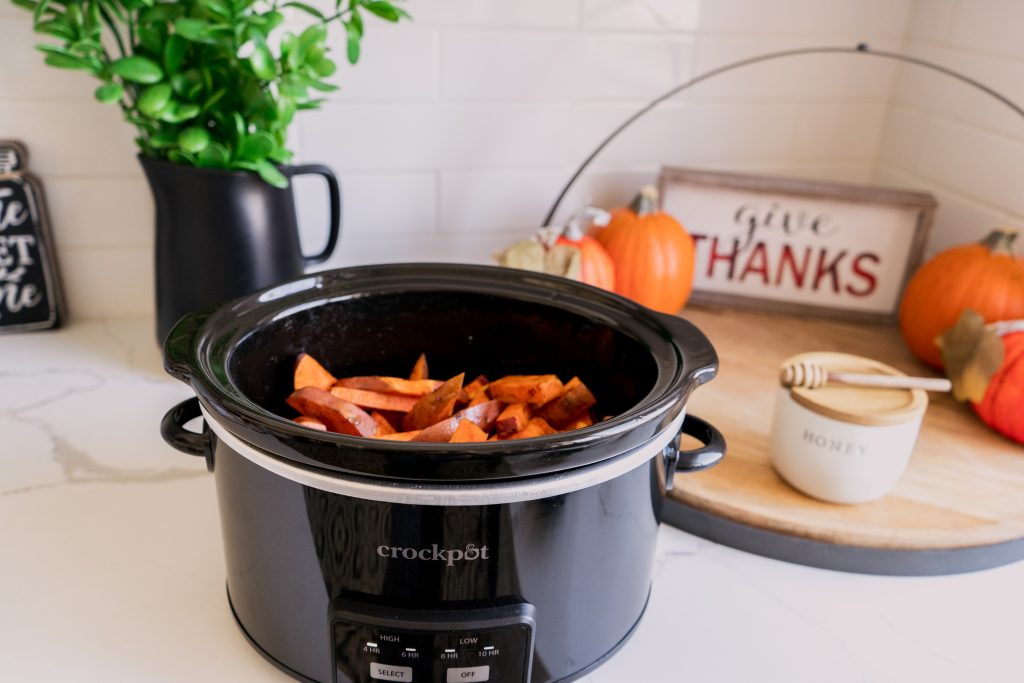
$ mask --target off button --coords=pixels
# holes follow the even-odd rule
[[[471,682],[475,681],[477,682],[489,680],[489,666],[478,666],[476,667],[453,668],[447,669],[446,683]]]
[[[374,662],[370,664],[370,677],[375,680],[408,682],[413,680],[413,671],[411,667],[406,667],[387,665]]]

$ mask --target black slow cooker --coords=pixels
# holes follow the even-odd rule
[[[205,457],[215,476],[225,546],[229,605],[248,640],[273,663],[297,679],[330,683],[489,681],[493,683],[572,681],[584,675],[621,647],[638,624],[648,600],[662,501],[676,471],[706,468],[721,459],[725,444],[714,428],[684,412],[689,393],[717,373],[717,356],[705,336],[687,320],[653,312],[619,296],[569,280],[523,271],[470,265],[410,264],[341,269],[287,282],[210,311],[191,313],[176,324],[164,345],[166,370],[193,387],[197,395],[165,415],[161,430],[168,442],[186,453]],[[404,375],[421,351],[427,354],[434,377],[549,373],[580,377],[598,398],[598,415],[611,417],[584,429],[531,439],[465,444],[392,442],[319,432],[299,426],[288,419],[293,361],[301,351],[321,359],[335,375]],[[680,432],[695,435],[707,445],[695,451],[679,451]],[[206,419],[202,433],[187,431],[184,424],[201,414]]]

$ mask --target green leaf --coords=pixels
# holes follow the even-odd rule
[[[171,130],[163,130],[151,136],[148,141],[151,146],[159,149],[164,148],[168,148],[177,146],[177,133]]]
[[[198,153],[197,160],[197,166],[204,168],[223,168],[228,165],[230,158],[230,154],[226,147],[216,142],[211,142]]]
[[[296,43],[296,37],[292,32],[287,32],[281,37],[280,46],[281,62],[292,68],[297,67],[296,54],[297,56]]]
[[[47,44],[36,44],[34,48],[45,53],[61,55],[76,58],[80,58],[79,54],[63,46]]]
[[[59,68],[90,71],[93,71],[93,65],[89,60],[77,57],[71,57],[61,54],[48,54],[44,60],[47,65],[53,66]]]
[[[197,126],[191,126],[182,130],[177,139],[180,148],[185,152],[195,154],[206,148],[210,142],[210,136],[208,131],[201,127]]]
[[[291,7],[306,13],[321,20],[326,18],[324,14],[319,10],[311,6],[301,2],[288,2],[283,5],[283,7]]]
[[[309,88],[322,92],[334,92],[339,90],[339,87],[335,85],[323,82],[313,78],[306,78],[305,81]]]
[[[361,13],[358,10],[358,6],[353,6],[351,14],[350,22],[358,33],[359,37],[362,38],[364,34],[364,25]]]
[[[175,32],[188,40],[202,42],[206,41],[206,34],[209,27],[209,23],[203,20],[190,18],[179,18],[174,23]]]
[[[137,107],[140,112],[148,116],[155,116],[165,109],[171,101],[173,93],[170,83],[160,83],[148,87],[142,92],[137,101]]]
[[[319,108],[327,100],[320,98],[306,101],[298,104],[297,107],[300,110],[314,110]]]
[[[206,99],[201,106],[203,111],[208,111],[222,99],[225,97],[228,91],[224,88],[221,88]]]
[[[236,158],[241,160],[254,161],[261,159],[272,153],[276,145],[274,138],[268,133],[264,131],[260,131],[256,133],[244,136],[241,141],[236,152]]]
[[[113,16],[123,23],[127,20],[125,15],[120,6],[115,0],[98,0],[100,5],[105,11]]]
[[[173,149],[168,152],[167,158],[172,162],[184,165],[196,166],[196,159],[192,155],[176,149]]]
[[[139,25],[136,31],[137,41],[143,52],[147,53],[156,57],[162,55],[163,49],[167,35],[167,31],[166,27],[160,24],[155,24],[151,25]],[[140,51],[136,49],[136,54]]]
[[[374,1],[363,3],[363,7],[368,11],[381,18],[395,23],[404,17],[408,18],[409,16],[406,12],[388,2],[380,0],[374,0]]]
[[[230,19],[233,13],[231,9],[226,5],[216,0],[200,0],[201,5],[213,14],[223,19]]]
[[[94,93],[96,99],[100,102],[106,104],[116,103],[123,97],[124,89],[119,83],[107,83],[98,87]]]
[[[74,30],[70,28],[62,18],[39,23],[35,25],[34,30],[38,33],[49,35],[65,40],[70,41],[74,40],[76,37]]]
[[[41,21],[42,16],[48,9],[50,4],[50,0],[40,0],[34,11],[33,16],[33,20],[35,24]]]
[[[198,105],[191,103],[174,102],[166,107],[158,113],[157,117],[162,121],[169,123],[180,123],[196,117],[201,111]]]
[[[38,3],[34,0],[11,0],[11,3],[16,6],[26,9],[34,11]]]
[[[158,83],[163,77],[163,72],[160,66],[149,58],[138,56],[130,56],[116,60],[110,66],[110,72],[128,81],[145,84]]]
[[[361,35],[359,31],[355,28],[353,23],[346,23],[345,27],[347,34],[347,56],[349,63],[354,65],[358,62],[360,55],[360,45]]]
[[[323,78],[328,77],[334,74],[337,68],[335,63],[331,60],[327,58],[323,58],[313,64],[313,68],[318,75]]]
[[[300,54],[300,60],[303,59],[310,49],[314,46],[323,44],[327,36],[327,30],[322,24],[313,24],[306,29],[300,35],[297,42],[297,48]]]
[[[274,164],[264,158],[256,163],[256,169],[262,179],[269,184],[275,187],[282,188],[288,187],[288,180],[278,169]]]
[[[184,60],[187,48],[187,40],[178,34],[174,34],[169,36],[164,46],[163,57],[164,67],[167,73],[172,74],[177,72],[180,68]]]
[[[247,134],[247,124],[239,112],[235,111],[231,113],[234,119],[236,136],[239,141]]]
[[[272,53],[267,45],[261,41],[257,41],[254,51],[249,60],[250,65],[257,77],[263,80],[272,80],[277,76],[276,68],[276,64]]]

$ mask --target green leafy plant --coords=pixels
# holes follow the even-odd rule
[[[170,3],[157,0],[12,0],[13,4],[32,10],[35,31],[58,40],[37,46],[50,66],[85,71],[103,82],[94,92],[98,101],[118,106],[138,132],[136,142],[144,156],[205,168],[255,171],[271,185],[283,187],[289,182],[276,166],[290,161],[292,154],[286,147],[286,130],[298,111],[317,108],[323,101],[319,95],[338,89],[324,80],[337,70],[327,44],[329,28],[337,27],[345,32],[348,62],[358,62],[366,15],[396,23],[409,15],[401,8],[383,0],[333,0],[333,10],[326,11],[302,2],[270,0],[182,0]],[[282,28],[286,12],[298,12],[306,27],[297,34]]]

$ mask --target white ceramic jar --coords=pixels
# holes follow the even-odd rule
[[[772,465],[788,483],[808,495],[830,502],[851,504],[870,501],[881,497],[893,488],[908,464],[928,401],[924,390],[886,389],[828,385],[818,388],[780,388],[777,397],[771,440]],[[786,364],[804,362],[821,365],[830,371],[902,375],[897,369],[870,359],[841,353],[817,352],[797,355],[787,360]]]

